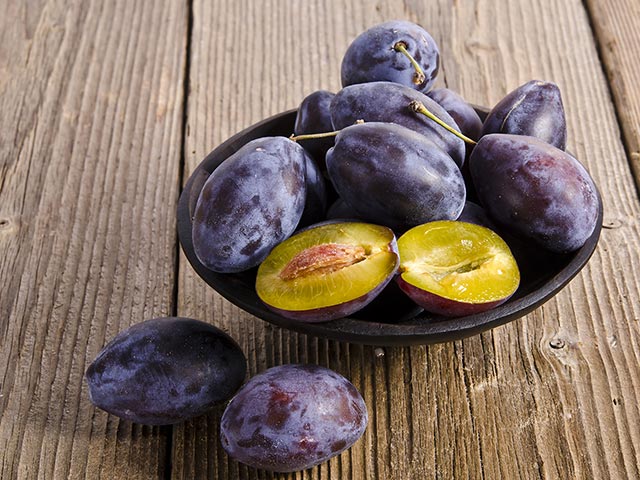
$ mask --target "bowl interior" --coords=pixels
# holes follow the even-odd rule
[[[458,318],[445,318],[422,311],[393,288],[373,306],[349,317],[322,323],[303,323],[287,319],[272,312],[259,299],[254,289],[256,269],[234,274],[224,274],[213,272],[200,263],[194,252],[192,241],[192,216],[201,189],[210,174],[224,160],[249,141],[259,137],[280,135],[289,136],[293,131],[296,111],[292,110],[274,116],[250,127],[232,137],[211,152],[193,172],[180,196],[178,207],[178,229],[179,241],[188,260],[201,278],[228,300],[255,316],[279,326],[303,333],[344,341],[374,345],[406,345],[434,343],[455,340],[476,334],[526,315],[560,291],[586,264],[596,247],[602,226],[602,204],[599,196],[599,216],[596,228],[584,246],[576,252],[563,255],[554,254],[530,247],[514,239],[505,238],[512,250],[521,270],[521,283],[515,294],[505,303],[489,311]],[[483,119],[486,114],[486,109],[475,108]]]

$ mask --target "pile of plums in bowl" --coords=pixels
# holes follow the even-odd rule
[[[514,89],[491,109],[474,108],[452,89],[433,89],[440,61],[438,49],[430,34],[416,24],[394,20],[373,27],[356,38],[345,53],[341,67],[342,89],[336,93],[317,90],[302,100],[298,109],[274,116],[242,131],[212,151],[192,174],[180,198],[178,214],[179,238],[186,256],[198,274],[225,298],[258,317],[289,329],[330,338],[377,345],[424,344],[466,337],[525,315],[553,296],[586,264],[597,244],[602,222],[602,206],[597,187],[583,165],[566,150],[567,130],[560,90],[555,83],[532,80]]]

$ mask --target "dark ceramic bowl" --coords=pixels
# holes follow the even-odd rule
[[[397,291],[389,291],[375,306],[353,316],[324,323],[302,323],[284,318],[272,312],[262,304],[254,289],[256,269],[236,274],[222,274],[211,271],[200,263],[194,252],[192,241],[192,215],[201,189],[210,174],[224,160],[249,141],[259,137],[279,135],[289,136],[293,131],[296,111],[292,110],[274,116],[252,126],[237,134],[212,151],[193,172],[180,197],[178,207],[178,228],[179,240],[187,258],[196,272],[214,289],[228,300],[255,316],[279,326],[302,333],[344,341],[381,346],[426,344],[456,340],[467,337],[520,318],[540,306],[560,291],[586,264],[597,245],[602,225],[602,204],[600,200],[598,222],[595,230],[581,250],[565,255],[558,255],[538,250],[506,237],[521,270],[521,282],[517,291],[506,303],[483,313],[457,318],[445,318],[421,311]],[[478,113],[484,118],[486,111],[478,108]]]

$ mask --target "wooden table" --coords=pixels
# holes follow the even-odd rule
[[[169,1],[126,1],[0,0],[0,429],[0,478],[62,479],[171,478],[410,479],[437,478],[509,479],[640,478],[640,315],[639,200],[637,182],[640,175],[640,3],[636,0],[385,1],[205,0]],[[465,340],[436,345],[386,349],[382,358],[370,347],[309,337],[284,330],[250,316],[215,294],[194,272],[179,249],[176,231],[176,207],[182,183],[205,155],[232,134],[272,114],[296,107],[305,95],[317,89],[339,90],[339,62],[349,42],[366,27],[395,17],[416,21],[428,29],[439,43],[443,60],[439,84],[458,91],[474,104],[492,105],[510,90],[531,79],[554,80],[561,88],[569,122],[569,147],[591,172],[604,196],[604,227],[597,250],[586,268],[558,296],[524,318]],[[371,419],[365,435],[353,448],[328,463],[302,473],[279,475],[250,469],[228,459],[218,443],[218,424],[222,409],[174,428],[133,425],[92,407],[82,375],[90,362],[116,332],[147,318],[171,315],[189,316],[214,323],[236,338],[247,355],[250,375],[282,363],[309,362],[329,366],[350,378],[366,399]]]

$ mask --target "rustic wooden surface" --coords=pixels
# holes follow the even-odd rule
[[[0,221],[0,478],[350,479],[495,478],[553,479],[640,478],[640,261],[639,252],[640,100],[637,83],[640,48],[640,8],[634,0],[390,1],[201,0],[128,2],[124,1],[0,0]],[[588,266],[557,297],[524,318],[469,339],[440,345],[385,349],[382,358],[370,347],[324,340],[288,332],[254,318],[216,295],[196,276],[177,245],[175,210],[181,185],[207,152],[236,132],[265,117],[295,107],[305,95],[317,89],[338,90],[340,59],[350,40],[370,25],[399,17],[425,25],[442,48],[443,69],[439,81],[478,105],[491,105],[515,87],[533,78],[556,81],[562,90],[569,123],[569,146],[593,175],[604,197],[605,217],[601,240]],[[215,323],[236,338],[247,355],[250,375],[285,362],[311,362],[328,366],[349,377],[365,396],[371,421],[363,437],[349,452],[306,472],[277,475],[248,468],[228,459],[218,444],[218,422],[223,408],[177,427],[144,427],[121,421],[90,406],[82,372],[115,332],[144,319],[174,313]]]

